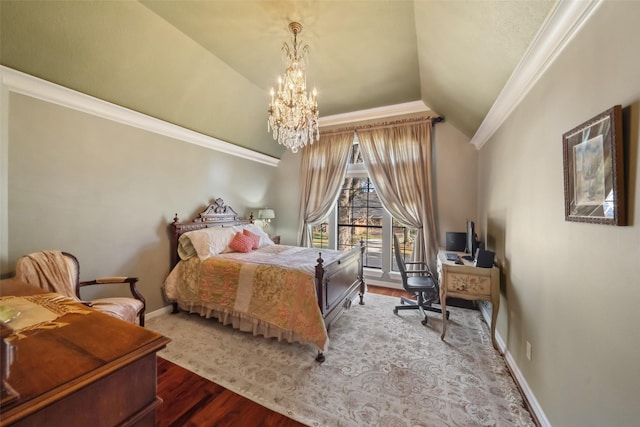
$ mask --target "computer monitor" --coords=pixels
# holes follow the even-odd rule
[[[451,251],[464,252],[466,248],[466,232],[446,232],[446,241],[445,248],[447,251]]]
[[[475,225],[473,220],[467,220],[466,225],[466,245],[465,252],[469,254],[469,258],[473,260],[475,257],[476,251],[479,245],[476,237],[475,230]]]

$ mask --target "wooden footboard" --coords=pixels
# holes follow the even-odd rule
[[[318,303],[328,331],[334,321],[338,319],[341,314],[351,306],[357,293],[360,298],[359,304],[364,305],[363,297],[366,290],[363,273],[363,260],[365,247],[362,241],[360,246],[351,250],[335,261],[325,265],[320,252],[316,269],[315,281],[318,298]]]

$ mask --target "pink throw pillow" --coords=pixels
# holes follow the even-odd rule
[[[248,253],[252,250],[253,244],[251,237],[247,236],[240,232],[237,232],[234,237],[229,244],[230,248],[238,252]]]
[[[252,249],[257,249],[259,248],[260,236],[246,229],[243,229],[243,234],[246,236],[250,237],[252,240]]]

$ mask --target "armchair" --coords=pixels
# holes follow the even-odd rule
[[[80,282],[80,268],[78,259],[72,254],[61,251],[43,251],[25,255],[19,258],[16,265],[16,278],[24,282],[41,288],[47,291],[54,292],[76,299],[80,302],[97,310],[130,323],[135,323],[138,316],[140,326],[144,326],[145,300],[136,287],[138,277],[106,277],[93,280]],[[116,297],[96,299],[91,301],[83,301],[80,295],[80,288],[92,285],[104,285],[128,282],[132,297]]]

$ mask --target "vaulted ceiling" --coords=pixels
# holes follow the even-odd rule
[[[217,0],[207,1],[149,0],[118,2],[1,1],[0,8],[2,47],[0,54],[1,64],[232,143],[280,158],[282,150],[266,131],[266,112],[270,89],[283,71],[281,44],[292,41],[287,26],[293,20],[304,25],[298,40],[309,45],[308,86],[316,86],[321,117],[420,100],[471,139],[554,6],[555,1],[453,0],[367,0],[363,1],[309,0]]]

